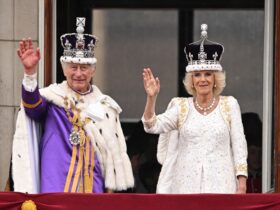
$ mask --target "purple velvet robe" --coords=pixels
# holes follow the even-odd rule
[[[72,124],[68,119],[64,109],[48,101],[40,95],[38,88],[33,92],[28,92],[22,86],[22,98],[25,103],[30,104],[36,104],[42,98],[42,103],[35,108],[25,108],[26,114],[32,119],[41,123],[42,125],[42,136],[40,142],[39,154],[40,154],[40,193],[51,192],[63,192],[72,156],[72,146],[69,140],[69,135],[71,132]],[[104,180],[101,171],[100,165],[96,153],[94,156],[93,187],[92,192],[99,193],[104,192]],[[79,154],[78,151],[76,159],[73,176],[74,176]],[[90,170],[91,165],[93,163],[89,162],[88,170]],[[92,153],[92,145],[90,142],[90,150]],[[70,188],[71,190],[72,181],[70,182]]]

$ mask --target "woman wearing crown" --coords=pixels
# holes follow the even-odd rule
[[[94,85],[90,85],[96,71],[96,59],[94,55],[94,48],[97,40],[93,35],[83,34],[85,18],[77,18],[77,33],[61,35],[61,40],[64,52],[60,59],[66,80],[60,84],[53,84],[46,88],[38,89],[36,77],[36,67],[40,58],[40,49],[34,49],[31,39],[23,39],[20,43],[17,52],[24,69],[24,76],[22,86],[22,104],[17,121],[17,128],[14,136],[13,149],[12,171],[15,191],[34,193],[51,192],[94,192],[98,193],[115,190],[120,191],[133,187],[134,181],[130,162],[126,152],[126,144],[119,120],[120,106],[110,97],[104,94]],[[38,137],[35,121],[40,124],[42,131]]]
[[[154,76],[150,68],[145,68],[143,72],[143,78],[144,86],[147,96],[146,105],[142,119],[146,132],[161,134],[159,139],[157,155],[159,162],[163,164],[157,187],[157,193],[246,193],[247,165],[247,147],[242,125],[240,109],[237,100],[231,96],[219,96],[225,86],[225,74],[220,63],[221,58],[223,51],[223,45],[207,40],[207,25],[203,23],[202,27],[201,40],[190,44],[186,47],[185,51],[188,61],[184,83],[187,92],[193,96],[188,98],[174,98],[170,103],[167,110],[162,114],[156,116],[155,111],[156,99],[160,89],[160,80]]]

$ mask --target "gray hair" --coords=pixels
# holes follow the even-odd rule
[[[74,63],[70,63],[62,62],[61,60],[62,69],[64,70],[65,69],[67,65],[72,64],[76,64]],[[86,64],[89,65],[92,70],[96,69],[96,63],[92,64]],[[78,64],[76,65],[82,65],[80,64],[76,63]]]

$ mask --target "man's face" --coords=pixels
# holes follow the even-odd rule
[[[95,73],[95,69],[93,66],[86,64],[76,64],[68,63],[66,64],[65,64],[63,69],[64,75],[66,78],[68,85],[75,91],[81,92],[82,93],[87,91],[88,89],[89,91],[90,83],[90,82]]]

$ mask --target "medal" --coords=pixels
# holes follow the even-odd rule
[[[69,120],[72,124],[73,125],[69,138],[70,143],[74,146],[80,145],[80,146],[84,145],[85,141],[85,132],[83,129],[83,127],[85,123],[81,120],[80,115],[81,110],[76,107],[74,103],[70,102],[70,106],[72,110],[73,114],[73,116],[71,116],[70,110],[68,107],[69,104],[68,99],[66,96],[64,99],[64,103],[65,107],[64,108],[67,116]]]
[[[72,131],[70,134],[69,139],[72,145],[76,145],[80,144],[80,136],[79,132],[74,130],[73,128]]]

